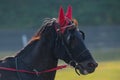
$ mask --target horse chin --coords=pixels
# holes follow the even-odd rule
[[[81,68],[77,69],[79,70],[79,73],[83,74],[81,75],[86,75],[94,72],[95,70],[96,69],[89,70]]]
[[[75,70],[78,75],[83,74],[81,75],[86,75],[95,71],[91,70],[93,71],[90,71],[88,70],[81,65],[77,65],[75,68]]]
[[[78,75],[83,74],[81,75],[86,75],[90,73],[86,70],[80,69],[75,69],[75,70]]]
[[[84,75],[85,75],[89,74],[87,70],[83,70],[81,71],[80,69],[80,73]]]
[[[90,73],[87,71],[87,70],[80,66],[78,66],[74,69],[77,69],[75,70],[78,75],[81,75],[79,74],[86,75]]]

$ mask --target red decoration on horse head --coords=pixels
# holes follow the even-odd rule
[[[60,7],[58,19],[58,23],[60,24],[60,30],[63,34],[65,30],[65,28],[62,28],[68,25],[70,19],[72,22],[72,7],[70,6],[68,6],[68,8],[65,16],[64,11],[62,7]]]
[[[61,26],[64,24],[65,20],[64,11],[62,7],[60,7],[59,15],[58,18],[58,22],[60,25]]]
[[[70,19],[71,21],[72,19],[72,7],[70,6],[68,6],[67,13],[66,12],[66,17]]]

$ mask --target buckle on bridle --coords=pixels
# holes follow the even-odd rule
[[[69,65],[75,67],[75,71],[80,77],[80,71],[79,70],[81,67],[81,65],[74,60],[71,60],[69,63]]]
[[[32,70],[37,74],[35,75],[39,76],[39,71],[38,71],[35,69]]]
[[[71,60],[69,63],[69,65],[75,67],[77,64],[78,63],[74,60]]]

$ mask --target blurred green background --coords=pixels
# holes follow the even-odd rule
[[[37,30],[41,25],[45,17],[46,18],[53,18],[53,17],[57,18],[60,6],[63,6],[64,10],[66,10],[68,5],[71,5],[73,8],[73,18],[77,19],[79,23],[79,28],[84,31],[86,35],[86,39],[85,42],[87,46],[90,50],[92,54],[95,59],[99,64],[99,65],[95,72],[86,76],[80,75],[82,76],[77,76],[73,68],[69,67],[65,69],[61,70],[58,71],[55,80],[119,80],[120,78],[120,35],[119,37],[120,31],[120,0],[0,0],[0,58],[13,55],[19,50],[23,47],[23,37],[25,36],[28,41],[31,37]],[[59,65],[62,64],[66,64],[62,61],[59,61]]]
[[[119,25],[120,23],[120,0],[73,0],[58,0],[60,1],[54,0],[0,0],[0,27],[5,28],[5,27],[10,28],[14,28],[18,27],[19,28],[32,27],[40,24],[41,20],[44,18],[48,17],[52,18],[53,17],[57,17],[58,15],[58,11],[60,6],[64,6],[65,11],[68,5],[72,5],[73,9],[73,16],[78,20],[80,25],[86,26],[93,25]]]

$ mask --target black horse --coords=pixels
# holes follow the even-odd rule
[[[38,73],[37,72],[37,71],[39,72],[53,68],[57,67],[58,61],[58,59],[64,60],[67,64],[69,64],[74,67],[77,73],[80,73],[84,75],[90,73],[94,72],[94,71],[98,64],[95,61],[91,55],[89,51],[84,44],[84,40],[85,36],[83,32],[78,29],[76,21],[72,19],[72,9],[69,5],[69,7],[67,12],[65,16],[62,8],[60,8],[59,16],[58,18],[46,19],[45,20],[43,23],[42,27],[32,38],[29,42],[28,45],[21,50],[13,57],[9,57],[5,59],[0,61],[0,67],[10,68],[18,70],[24,70],[34,72]],[[32,74],[6,70],[4,70],[0,69],[0,80],[54,80],[54,79],[56,72],[56,71],[49,72],[40,74]]]

